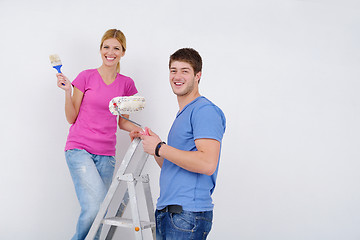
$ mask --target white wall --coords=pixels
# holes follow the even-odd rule
[[[139,91],[147,100],[146,110],[133,115],[134,119],[150,127],[165,140],[177,109],[177,103],[168,83],[168,56],[180,47],[193,47],[199,51],[204,61],[203,76],[200,86],[201,92],[223,109],[227,118],[227,129],[224,139],[217,188],[214,194],[215,217],[210,239],[278,240],[360,239],[360,204],[360,147],[360,101],[359,97],[360,51],[360,2],[355,0],[316,0],[172,1],[95,1],[0,0],[0,55],[1,83],[0,94],[1,110],[0,139],[1,156],[0,179],[0,239],[8,240],[27,239],[70,239],[73,233],[79,208],[69,173],[64,158],[63,150],[69,126],[64,117],[64,93],[56,87],[55,70],[50,67],[48,54],[59,53],[63,63],[63,71],[72,80],[82,69],[99,67],[101,60],[98,52],[101,35],[109,28],[119,28],[127,35],[128,49],[122,63],[122,73],[133,78]],[[158,182],[159,170],[151,158],[146,169],[150,173],[154,198],[159,195]],[[119,161],[129,144],[126,133],[119,133],[118,157]]]

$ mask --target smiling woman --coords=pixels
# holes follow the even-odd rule
[[[115,97],[124,96],[130,96],[138,93],[132,78],[120,74],[120,60],[124,56],[126,49],[126,39],[124,35],[120,30],[115,29],[111,29],[106,32],[102,38],[100,46],[100,53],[102,60],[102,65],[96,69],[89,69],[81,72],[71,83],[63,73],[57,73],[58,83],[58,87],[65,91],[65,111],[68,122],[73,125],[70,128],[65,148],[65,155],[75,188],[78,200],[81,206],[81,212],[78,221],[75,235],[72,239],[84,239],[86,236],[97,214],[99,207],[105,196],[111,183],[115,164],[115,153],[117,122],[117,117],[111,114],[108,108],[109,101]],[[118,125],[121,129],[130,132],[130,137],[134,136],[134,132],[138,132],[142,130],[131,122],[119,117]],[[100,230],[95,238],[99,238],[100,234]],[[124,114],[127,119],[130,116]]]
[[[120,73],[120,58],[124,56],[126,49],[126,38],[124,34],[119,30],[115,29],[111,29],[104,33],[101,41],[100,48],[101,53],[103,62],[104,64],[104,55],[102,54],[108,53],[106,54],[111,54],[111,50],[119,54],[116,66],[116,72]],[[111,56],[107,56],[106,60],[110,61],[110,59],[115,57],[110,55]],[[118,52],[120,51],[121,53]]]
[[[102,57],[103,64],[98,69],[99,72],[104,81],[107,85],[111,84],[115,79],[117,74],[120,70],[120,59],[124,56],[125,52],[122,47],[121,43],[116,39],[115,38],[111,38],[104,41],[100,50],[101,57]],[[113,70],[116,69],[116,71]]]

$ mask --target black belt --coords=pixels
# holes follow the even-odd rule
[[[182,210],[182,206],[178,205],[169,205],[164,208],[158,211],[163,212],[177,213],[181,213],[183,209]]]

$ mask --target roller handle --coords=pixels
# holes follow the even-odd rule
[[[140,133],[143,135],[150,136],[149,132],[149,128],[145,127],[144,131]]]
[[[120,112],[118,108],[117,103],[114,102],[113,104],[120,117],[131,122],[136,125],[140,127],[141,128],[143,127],[139,124],[123,116]],[[143,131],[140,132],[140,134],[150,136],[149,131],[149,130],[146,126],[144,130],[143,128]]]

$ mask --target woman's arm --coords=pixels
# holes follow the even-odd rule
[[[122,118],[119,115],[119,120],[118,122],[119,128],[125,131],[128,131],[131,139],[131,142],[134,138],[142,136],[141,135],[141,131],[142,133],[143,129],[127,120]],[[129,115],[125,114],[122,114],[124,117],[129,119]]]
[[[59,88],[63,89],[65,92],[65,113],[67,121],[71,124],[75,122],[78,115],[81,103],[84,95],[80,90],[75,87],[74,86],[73,95],[72,92],[72,87],[71,83],[65,75],[61,73],[58,73],[57,76],[58,80],[57,84]]]

